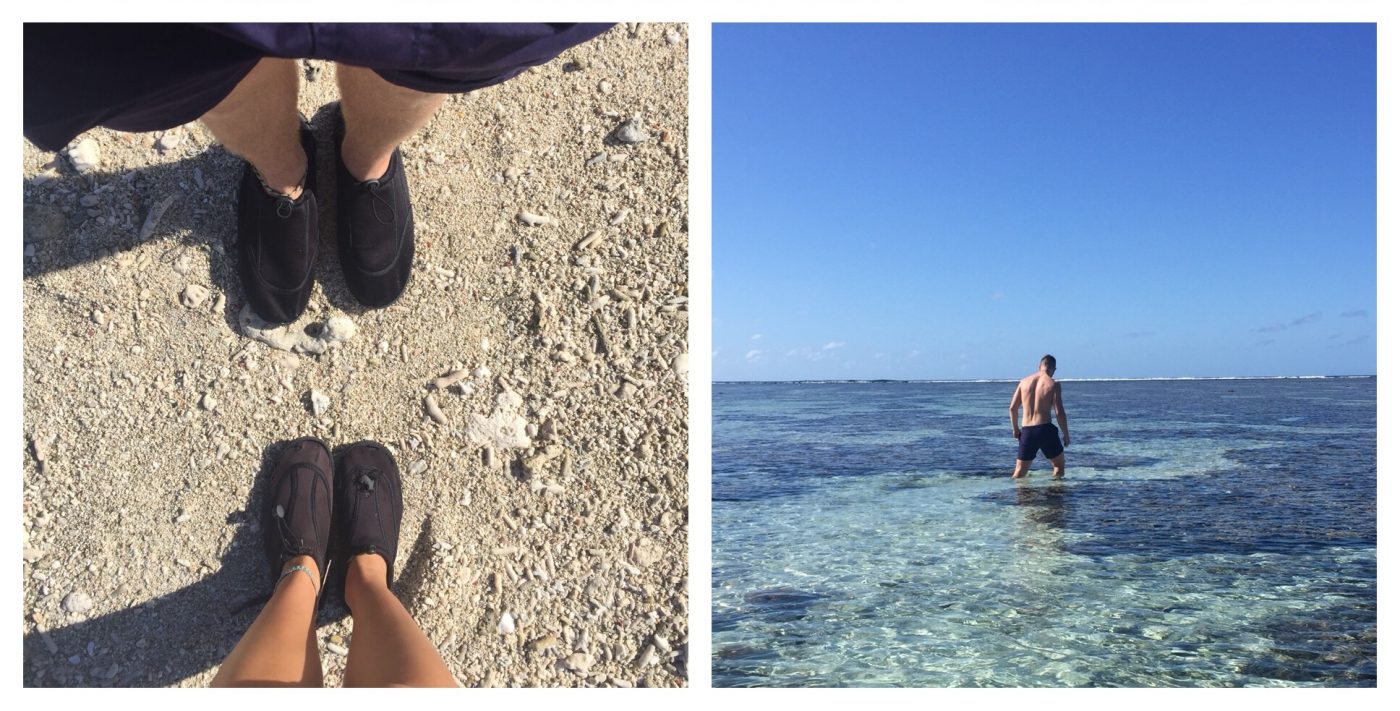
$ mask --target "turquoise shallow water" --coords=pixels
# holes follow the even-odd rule
[[[1007,478],[1015,451],[1005,416],[1010,383],[719,384],[714,386],[713,677],[716,686],[1374,686],[1376,676],[1375,379],[1307,380],[1071,382],[1064,385],[1073,441],[1067,452],[1068,481],[1051,482],[1043,459],[1025,484]]]

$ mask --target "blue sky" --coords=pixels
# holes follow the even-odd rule
[[[713,40],[713,371],[715,380],[834,378],[1014,378],[1032,371],[1043,353],[1057,355],[1061,377],[1371,374],[1376,372],[1376,55],[1372,25],[715,25]]]

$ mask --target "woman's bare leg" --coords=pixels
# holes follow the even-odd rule
[[[322,683],[322,672],[314,625],[315,608],[317,588],[308,576],[298,571],[282,578],[272,597],[219,669],[212,683],[213,687],[268,686],[290,686],[319,687]],[[315,561],[310,556],[299,556],[288,561],[283,570],[295,565],[304,565],[320,581]]]
[[[355,620],[344,679],[345,687],[456,687],[456,683],[438,651],[386,584],[386,562],[378,554],[365,554],[352,557],[347,570],[345,597]]]
[[[288,59],[265,58],[215,107],[202,116],[201,120],[219,142],[231,152],[243,158],[253,165],[271,189],[295,199],[301,192],[302,179],[307,170],[307,159],[299,138],[300,117],[297,106],[299,80],[296,61]]]
[[[399,144],[428,123],[444,101],[446,95],[419,92],[387,82],[372,70],[337,64],[336,73],[341,95],[341,108],[345,122],[345,136],[341,151],[342,162],[353,177],[361,181],[380,178],[387,170],[394,150]]]

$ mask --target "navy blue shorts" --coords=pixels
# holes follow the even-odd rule
[[[164,130],[193,121],[218,104],[263,57],[327,60],[371,69],[391,83],[427,93],[464,93],[502,82],[608,30],[610,24],[262,23],[190,24],[63,24],[25,23],[24,28],[24,79],[23,128],[25,137],[43,150],[58,151],[80,134],[98,125],[129,132]]]
[[[1043,451],[1047,459],[1053,459],[1064,452],[1058,428],[1052,423],[1046,424],[1022,427],[1017,458],[1022,461],[1034,460],[1038,451]]]

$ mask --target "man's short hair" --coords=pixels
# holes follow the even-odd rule
[[[1047,354],[1042,357],[1040,361],[1041,366],[1044,367],[1048,366],[1049,369],[1056,369],[1056,359],[1051,355]]]

